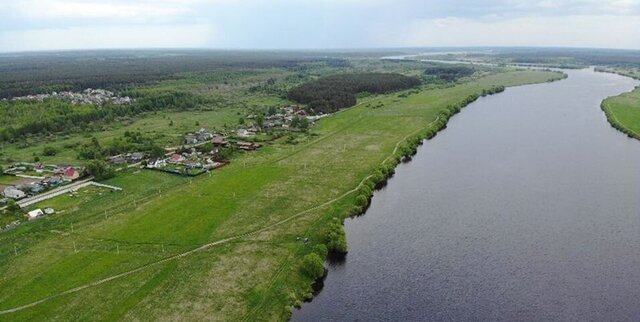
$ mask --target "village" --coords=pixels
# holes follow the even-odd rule
[[[108,102],[115,105],[125,105],[133,103],[134,99],[127,96],[121,97],[110,91],[102,89],[94,89],[88,88],[81,92],[61,91],[63,92],[53,92],[49,94],[40,94],[15,97],[10,100],[16,101],[32,101],[41,102],[48,99],[58,99],[70,102],[75,105],[81,104],[102,105]]]
[[[276,138],[296,129],[306,129],[327,114],[315,116],[309,115],[301,106],[291,105],[272,111],[266,115],[251,114],[246,117],[249,121],[245,125],[227,134],[220,133],[203,128],[184,134],[180,145],[165,148],[162,157],[152,157],[146,152],[132,152],[105,157],[105,162],[117,171],[133,168],[140,168],[183,176],[192,177],[213,171],[229,164],[231,154],[235,152],[249,152],[261,148],[262,144],[256,138],[267,131],[279,133]],[[78,166],[20,162],[16,162],[2,172],[6,176],[12,176],[16,179],[9,184],[1,185],[0,209],[13,202],[23,207],[66,193],[72,193],[87,184],[96,184],[83,166]],[[27,212],[26,219],[31,220],[55,213],[55,209],[37,209]],[[91,95],[104,93],[92,91],[84,91]],[[14,222],[4,228],[10,228],[20,223]],[[112,93],[107,91],[104,95],[111,98]],[[114,190],[122,190],[118,187],[106,186]],[[35,99],[46,99],[41,97]]]

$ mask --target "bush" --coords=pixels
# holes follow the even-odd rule
[[[309,277],[315,280],[323,276],[325,271],[323,261],[318,254],[314,253],[309,254],[305,255],[302,261],[301,269],[304,274]]]
[[[44,146],[43,151],[43,155],[46,156],[55,156],[57,153],[58,152],[57,149],[51,146]]]
[[[314,247],[313,252],[317,254],[322,258],[326,258],[328,254],[328,250],[326,246],[323,244],[319,244]]]
[[[346,233],[343,228],[342,221],[338,219],[329,224],[327,228],[327,232],[325,238],[328,250],[331,252],[342,253],[347,253],[347,244]]]

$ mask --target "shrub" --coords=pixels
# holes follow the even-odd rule
[[[319,244],[314,247],[313,252],[317,254],[322,258],[326,258],[328,254],[328,250],[326,246],[323,244]]]
[[[323,261],[318,254],[314,253],[309,254],[305,255],[302,261],[301,269],[304,274],[309,277],[315,280],[323,276],[325,268],[324,267]]]
[[[51,146],[44,146],[43,151],[43,155],[46,156],[55,156],[57,153],[58,152],[57,149]]]

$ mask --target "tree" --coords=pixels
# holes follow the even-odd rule
[[[255,119],[256,123],[259,128],[262,128],[264,124],[264,116],[262,114],[258,114]]]
[[[51,146],[47,146],[49,145],[45,146],[44,145],[43,151],[43,155],[46,156],[55,156],[57,153],[57,149]]]
[[[302,118],[299,120],[298,127],[301,129],[308,129],[309,127],[309,122],[306,118]]]
[[[6,211],[11,214],[18,214],[21,210],[20,206],[17,204],[15,200],[11,199],[8,200]]]
[[[268,109],[267,114],[270,115],[274,115],[278,112],[277,111],[275,106],[270,106]]]
[[[323,276],[325,271],[324,265],[322,260],[316,252],[305,255],[303,259],[301,268],[303,273],[307,276],[315,280]]]
[[[238,123],[241,125],[243,125],[245,122],[244,118],[242,117],[240,117]]]
[[[109,166],[105,161],[99,160],[92,160],[87,163],[86,167],[86,171],[89,175],[93,176],[98,180],[103,180],[114,177],[115,173],[114,169]]]
[[[151,158],[157,158],[162,157],[165,153],[165,149],[160,146],[156,144],[154,144],[150,147],[149,152],[149,154]]]

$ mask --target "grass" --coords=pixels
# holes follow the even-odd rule
[[[341,218],[354,203],[355,194],[336,199],[355,187],[392,153],[398,142],[428,126],[446,106],[458,103],[468,96],[497,85],[509,86],[542,82],[559,75],[546,72],[519,71],[495,74],[449,88],[422,91],[400,99],[397,94],[370,98],[377,108],[363,104],[324,119],[312,129],[312,134],[296,145],[286,144],[283,139],[254,152],[243,154],[226,167],[195,179],[188,179],[150,171],[130,171],[107,182],[125,188],[123,193],[110,193],[75,204],[65,199],[53,200],[65,213],[27,224],[0,236],[0,310],[18,306],[192,249],[206,243],[258,230],[321,204],[327,204],[285,223],[246,237],[150,267],[133,274],[74,293],[57,297],[33,307],[0,317],[9,320],[178,320],[277,321],[287,318],[292,305],[310,294],[310,280],[300,273],[299,262],[317,244],[323,241],[325,225],[333,218]],[[309,238],[310,243],[304,244],[297,237]]]
[[[607,116],[608,121],[616,128],[631,137],[638,139],[640,139],[640,89],[635,89],[634,91],[605,99],[602,103],[602,108]]]

